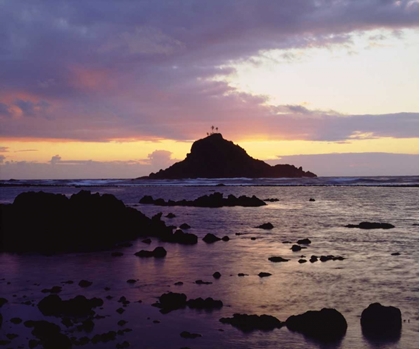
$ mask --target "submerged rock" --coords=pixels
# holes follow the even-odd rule
[[[264,223],[256,227],[257,228],[268,230],[270,230],[274,228],[274,226],[269,222],[265,223]]]
[[[213,272],[213,276],[215,279],[219,279],[221,277],[221,273],[219,272],[215,272],[214,274]]]
[[[147,257],[164,258],[167,254],[166,250],[162,247],[157,247],[152,251],[142,250],[133,254],[139,257]]]
[[[86,316],[94,314],[93,308],[95,308],[103,305],[103,300],[99,298],[95,298],[87,299],[84,295],[79,295],[71,299],[67,300],[62,300],[59,296],[54,294],[55,295],[50,295],[42,299],[37,305],[39,309],[43,314],[47,316],[51,315],[56,316]]]
[[[286,259],[280,256],[272,256],[274,257],[269,257],[268,260],[272,262],[278,263],[279,262],[286,262],[290,260],[291,259]]]
[[[170,292],[168,293],[162,294],[159,298],[159,302],[155,303],[154,306],[156,306],[160,308],[161,313],[165,314],[170,312],[171,311],[183,308],[186,306],[187,302],[187,297],[185,294],[181,293],[176,293]]]
[[[240,314],[236,313],[230,318],[222,318],[218,321],[225,324],[230,324],[244,332],[250,332],[254,330],[258,330],[267,331],[272,330],[276,328],[280,328],[285,324],[273,316],[264,314],[259,316],[257,315]]]
[[[386,339],[399,338],[401,332],[402,322],[400,309],[392,306],[384,306],[379,303],[372,303],[362,312],[360,321],[363,335],[368,338],[381,338]]]
[[[213,309],[218,309],[222,307],[224,303],[220,300],[214,300],[213,298],[209,297],[205,299],[201,298],[193,299],[191,299],[187,301],[187,305],[189,308],[196,309],[208,309],[206,310]]]
[[[302,244],[307,245],[311,244],[311,240],[307,238],[303,239],[301,239],[297,241],[297,244]]]
[[[303,335],[317,339],[321,341],[335,341],[340,339],[345,335],[347,328],[347,322],[343,315],[335,309],[324,308],[319,311],[308,311],[299,315],[290,316],[286,321],[286,325],[289,330],[298,332],[303,334]]]
[[[201,334],[195,333],[191,333],[187,331],[184,331],[180,333],[180,335],[182,338],[193,339],[200,337],[202,337]]]
[[[357,225],[351,224],[346,225],[345,227],[350,228],[369,229],[388,229],[395,228],[395,226],[391,224],[387,223],[369,222],[362,222]]]
[[[261,278],[264,277],[268,277],[272,275],[271,273],[265,272],[261,272],[257,275]]]
[[[211,233],[207,233],[203,239],[204,242],[209,243],[213,243],[221,240],[222,239],[218,237]]]

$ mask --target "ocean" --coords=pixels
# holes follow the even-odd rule
[[[187,231],[199,237],[198,244],[190,246],[160,242],[154,238],[149,246],[138,240],[130,247],[119,248],[123,255],[117,258],[111,256],[111,251],[49,255],[0,253],[0,295],[9,301],[0,308],[3,318],[0,339],[9,341],[8,348],[27,348],[29,339],[33,338],[30,328],[9,321],[14,317],[29,320],[47,319],[60,325],[65,334],[79,338],[121,329],[117,322],[124,319],[129,330],[108,343],[86,344],[80,348],[114,348],[126,340],[132,348],[350,348],[418,348],[419,344],[419,176],[399,177],[325,177],[306,179],[202,179],[169,181],[88,179],[84,180],[24,180],[0,181],[0,203],[11,203],[20,192],[41,191],[70,195],[81,190],[111,194],[150,217],[160,212],[165,216],[171,211],[175,218],[163,218],[168,225],[180,226],[184,222],[192,227]],[[218,319],[238,313],[272,315],[284,322],[289,316],[324,308],[334,308],[344,315],[348,324],[347,332],[341,341],[328,344],[318,342],[286,328],[245,333],[228,324],[222,324]],[[104,299],[104,306],[95,312],[103,317],[97,319],[91,332],[69,332],[55,317],[44,317],[35,305],[47,295],[41,290],[62,285],[61,298],[68,299],[80,294]],[[374,302],[397,307],[401,310],[403,322],[401,337],[392,341],[374,341],[363,336],[359,320],[362,311]],[[207,208],[174,206],[166,207],[140,204],[139,200],[145,195],[168,200],[192,199],[215,192],[279,200],[268,201],[266,206]],[[168,291],[185,293],[189,298],[210,297],[223,301],[223,308],[208,311],[185,308],[162,314],[152,305],[160,295]],[[151,250],[161,245],[168,251],[164,259],[137,258],[134,253],[142,249]],[[367,230],[344,227],[365,221],[391,223],[396,228]],[[344,260],[308,262],[311,255],[340,255]],[[312,243],[297,253],[291,250],[292,242],[308,237]],[[201,240],[209,232],[221,237],[228,236],[230,240],[207,244]],[[122,315],[115,311],[122,306],[118,301],[122,295],[130,301]],[[291,260],[283,263],[272,263],[267,259],[272,256],[280,256]],[[198,338],[192,339],[180,337],[182,331],[201,334]],[[264,230],[255,227],[266,222],[273,223],[274,229]],[[92,281],[92,285],[81,289],[77,283],[83,279]],[[271,273],[269,277],[259,278],[259,272]],[[214,279],[212,275],[217,271],[221,273],[221,279]],[[18,334],[16,338],[9,340],[7,334]],[[195,280],[202,280],[210,284],[197,284]],[[71,279],[74,284],[63,284]],[[35,306],[25,305],[30,300]],[[126,283],[133,278],[135,283]]]

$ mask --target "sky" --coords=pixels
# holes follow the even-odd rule
[[[82,1],[47,0],[40,1],[0,0],[0,179],[111,178],[134,178],[155,172],[185,158],[195,140],[204,138],[214,125],[223,136],[244,148],[250,156],[275,164],[289,163],[322,176],[418,175],[419,169],[419,5],[417,1],[373,0],[291,0],[133,1],[96,0]]]

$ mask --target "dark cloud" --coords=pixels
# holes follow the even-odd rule
[[[414,133],[407,128],[408,116],[354,116],[341,119],[339,115],[310,111],[301,106],[268,107],[265,98],[239,93],[225,83],[210,79],[232,73],[232,68],[220,68],[235,60],[246,60],[265,50],[352,44],[352,36],[368,30],[383,28],[397,31],[418,26],[418,3],[412,1],[354,0],[301,0],[272,2],[215,0],[210,2],[194,1],[126,1],[96,0],[75,2],[48,0],[40,2],[29,2],[21,0],[5,0],[0,11],[0,114],[2,125],[0,136],[86,140],[106,140],[118,138],[158,139],[162,138],[193,139],[205,132],[209,124],[218,123],[225,130],[234,134],[252,127],[273,137],[283,136],[291,138],[341,140],[368,132],[375,136],[386,134],[400,138]],[[283,114],[286,108],[289,115],[279,115],[279,109]],[[29,118],[20,118],[19,112]]]

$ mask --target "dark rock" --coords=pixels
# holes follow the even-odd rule
[[[334,309],[323,308],[321,311],[308,311],[302,314],[289,317],[286,321],[287,328],[292,331],[295,331],[301,333],[306,336],[322,341],[326,342],[339,340],[345,335],[347,328],[347,322],[341,313]]]
[[[10,322],[14,324],[18,324],[22,323],[22,319],[18,317],[14,317],[10,319]]]
[[[213,272],[213,276],[215,279],[219,279],[221,277],[221,273],[219,272],[215,272],[214,274]]]
[[[225,324],[230,324],[244,332],[250,332],[254,330],[259,330],[266,331],[273,330],[276,328],[280,328],[284,325],[281,321],[274,317],[269,315],[262,314],[261,316],[255,315],[239,314],[235,313],[232,318],[221,318],[219,321]]]
[[[28,341],[28,347],[31,349],[32,349],[41,344],[41,342],[37,340],[33,339],[32,339]]]
[[[318,257],[314,255],[312,255],[310,259],[310,262],[313,263],[317,261],[318,261]]]
[[[74,281],[70,280],[62,282],[64,284],[74,284]]]
[[[311,240],[307,238],[303,239],[301,239],[297,241],[297,244],[302,244],[307,245],[311,244]]]
[[[33,327],[32,334],[39,339],[45,349],[53,349],[60,348],[64,349],[71,348],[72,345],[70,339],[62,333],[60,328],[58,325],[42,320],[40,321],[31,321],[29,327]],[[32,345],[35,343],[33,341]]]
[[[267,223],[262,224],[258,226],[257,227],[257,228],[269,230],[274,228],[274,226],[269,222]]]
[[[248,276],[248,274],[242,273],[238,273],[238,276],[241,277]]]
[[[159,297],[159,302],[155,304],[154,305],[160,308],[161,313],[165,314],[170,312],[171,311],[183,308],[186,306],[187,302],[187,297],[185,294],[181,293],[176,293],[171,292],[163,294]]]
[[[301,246],[297,245],[292,245],[291,250],[294,252],[300,251],[302,248]]]
[[[309,201],[311,202],[315,202],[315,199],[314,198],[310,198]]]
[[[177,229],[174,233],[168,233],[161,237],[162,242],[163,241],[168,242],[178,243],[186,245],[192,245],[197,243],[198,242],[198,238],[195,234],[183,232],[181,229]]]
[[[202,337],[201,334],[193,333],[191,333],[187,331],[184,331],[180,333],[180,335],[182,338],[193,339],[200,337]]]
[[[299,258],[298,263],[303,264],[301,263],[305,263],[308,261],[305,259],[300,259]]]
[[[402,322],[400,309],[392,306],[383,306],[379,303],[372,303],[362,312],[360,321],[362,329],[362,332],[365,337],[374,339],[377,338],[388,339],[399,338],[401,333]]]
[[[195,141],[191,147],[191,151],[184,160],[176,163],[165,170],[161,170],[156,173],[152,173],[146,178],[151,179],[168,179],[191,178],[233,178],[237,177],[260,178],[299,177],[316,177],[316,175],[310,172],[305,172],[291,165],[278,165],[272,166],[262,161],[254,159],[247,154],[245,150],[229,141],[225,140],[220,133],[212,133],[206,138]]]
[[[206,310],[214,309],[218,309],[222,307],[223,306],[223,302],[219,300],[214,300],[213,298],[209,297],[205,299],[201,298],[193,299],[191,299],[187,301],[187,305],[189,308],[196,309],[208,309]]]
[[[68,300],[63,300],[57,295],[49,295],[41,300],[37,305],[39,309],[44,315],[49,316],[49,315],[56,316],[86,316],[91,315],[94,313],[92,309],[103,305],[103,300],[99,298],[94,298],[88,299],[84,296],[80,295]]]
[[[268,199],[264,199],[263,201],[270,202],[277,202],[280,200],[277,198],[266,198]]]
[[[258,275],[260,278],[265,277],[271,276],[273,274],[265,272],[260,272]]]
[[[221,240],[220,238],[211,233],[207,233],[203,239],[204,242],[209,243],[213,243]]]
[[[38,252],[48,255],[58,252],[83,252],[108,249],[119,243],[136,239],[140,235],[150,231],[154,233],[153,225],[150,219],[140,212],[133,208],[125,206],[123,202],[111,194],[92,194],[88,191],[81,191],[68,198],[64,195],[40,192],[28,192],[19,194],[12,204],[0,205],[0,216],[2,216],[2,243],[0,247],[0,251],[23,252]]]
[[[227,236],[224,236],[220,239],[225,242],[226,242],[230,240],[231,239]]]
[[[180,229],[187,229],[191,228],[190,225],[186,224],[188,223],[184,223],[180,225]]]
[[[107,343],[107,342],[115,340],[116,338],[117,333],[114,331],[108,331],[108,332],[100,334],[96,334],[91,340],[93,344],[96,344],[100,342]]]
[[[124,310],[126,309],[124,309],[120,307],[121,308],[119,308],[115,311],[120,314],[121,314],[126,311]]]
[[[1,307],[9,301],[5,298],[1,297],[0,297],[0,307]]]
[[[94,324],[92,320],[89,319],[82,322],[81,325],[77,326],[77,330],[81,331],[90,332],[93,330],[94,326]]]
[[[395,252],[390,254],[393,256],[398,256],[401,254],[399,252]]]
[[[116,348],[119,349],[124,349],[130,347],[130,343],[128,341],[124,341],[121,343],[117,343]]]
[[[10,333],[5,335],[7,336],[6,337],[10,340],[12,340],[20,336],[18,334]]]
[[[205,285],[212,284],[212,282],[206,282],[200,279],[198,280],[196,280],[195,283],[199,285]]]
[[[251,237],[250,239],[254,241],[256,240],[256,237]]]
[[[235,197],[234,195],[230,195],[226,198],[224,198],[222,193],[216,192],[209,195],[205,195],[198,198],[194,200],[185,200],[185,199],[177,201],[170,200],[166,201],[161,198],[154,200],[146,199],[147,203],[162,206],[180,206],[203,207],[207,207],[214,208],[227,206],[230,207],[235,206],[254,207],[263,206],[267,204],[255,196],[249,197],[245,196]],[[140,200],[143,201],[144,197]]]
[[[116,257],[120,257],[124,255],[124,254],[123,252],[115,251],[117,252],[113,252],[112,251],[111,256]]]
[[[292,242],[290,241],[284,241],[281,243],[285,244],[289,244]]]
[[[5,346],[10,344],[12,342],[9,340],[4,340],[0,339],[0,346]]]
[[[120,326],[125,326],[123,325],[127,324],[127,321],[123,320],[119,320],[117,324]]]
[[[128,278],[127,283],[132,284],[136,283],[138,281],[134,279],[129,279]]]
[[[143,239],[142,242],[146,244],[150,244],[152,242],[150,238],[145,238],[147,239]]]
[[[44,289],[40,292],[45,293],[60,293],[62,291],[62,287],[58,286],[54,286],[50,289]]]
[[[288,259],[286,259],[282,257],[278,256],[272,256],[274,257],[269,257],[268,259],[269,261],[277,263],[278,262],[286,262],[290,260]]]
[[[177,282],[173,284],[176,286],[180,286],[183,285],[183,282],[179,281],[181,282]]]
[[[395,226],[391,224],[387,223],[369,222],[362,222],[357,225],[349,224],[344,227],[351,228],[370,229],[388,229],[395,228]]]
[[[165,216],[168,218],[175,218],[176,216],[176,215],[172,213],[169,213]]]
[[[141,257],[148,257],[163,258],[165,257],[167,253],[165,249],[162,247],[156,247],[153,251],[149,251],[143,250],[140,251],[135,253],[136,256]]]
[[[84,288],[88,287],[92,285],[92,282],[85,280],[81,280],[78,285],[83,288]]]

